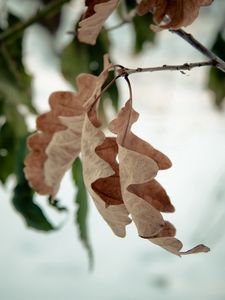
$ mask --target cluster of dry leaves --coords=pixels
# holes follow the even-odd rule
[[[142,0],[138,1],[136,9],[138,15],[142,16],[148,13],[148,12],[152,12],[154,17],[154,21],[157,26],[152,26],[152,29],[158,30],[165,29],[178,29],[181,27],[190,25],[197,17],[201,6],[206,6],[211,4],[214,0]],[[79,41],[85,43],[94,45],[103,25],[106,20],[118,6],[121,1],[119,0],[86,0],[85,2],[87,9],[83,16],[83,20],[79,23],[78,36]]]
[[[176,228],[169,222],[164,220],[162,213],[174,212],[174,208],[165,190],[155,179],[158,171],[169,168],[171,163],[167,156],[155,149],[150,144],[133,134],[131,130],[132,124],[137,121],[139,115],[132,107],[132,99],[129,99],[116,118],[110,122],[108,129],[112,132],[112,136],[108,137],[103,133],[97,114],[97,110],[102,88],[108,76],[109,70],[113,67],[105,55],[104,60],[104,69],[100,75],[82,74],[78,76],[77,81],[78,92],[75,94],[71,92],[56,92],[51,95],[49,100],[51,111],[38,117],[37,122],[37,133],[29,137],[28,142],[30,152],[25,161],[25,174],[30,184],[38,193],[55,196],[59,188],[60,182],[63,176],[80,153],[83,166],[83,176],[86,187],[92,197],[99,212],[117,236],[124,237],[126,233],[126,226],[133,221],[136,225],[139,236],[152,242],[177,255],[206,252],[210,249],[203,245],[199,245],[186,252],[181,252],[182,244],[179,240],[175,238]]]

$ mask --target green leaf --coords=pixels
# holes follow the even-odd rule
[[[126,6],[128,10],[128,11],[136,8],[137,4],[136,0],[126,0],[124,1]]]
[[[104,54],[109,53],[110,49],[110,43],[107,32],[102,32],[98,38],[95,46],[80,43],[76,38],[69,44],[63,49],[61,56],[61,69],[63,74],[67,81],[71,83],[75,88],[75,78],[81,73],[91,73],[95,75],[99,75],[103,68],[103,58]],[[116,83],[112,86],[111,86],[103,96],[103,99],[110,99],[115,110],[119,109],[118,108],[118,88]],[[113,74],[110,75],[109,81],[113,76]]]
[[[16,106],[22,104],[26,106],[31,112],[35,113],[36,111],[31,101],[32,97],[31,88],[31,76],[26,73],[25,68],[23,62],[23,52],[22,47],[23,37],[16,37],[15,39],[11,39],[7,40],[1,44],[0,51],[0,97],[8,104],[12,104]],[[9,27],[17,23],[19,20],[18,18],[10,14],[8,20]],[[0,33],[3,32],[1,29]]]
[[[21,137],[22,137],[26,134],[27,130],[26,123],[25,125],[24,117],[19,113],[14,105],[5,103],[0,96],[0,116],[2,119],[2,125],[0,122],[0,167],[1,165],[0,172],[0,180],[3,184],[7,181],[8,176],[14,173],[16,158],[17,160],[17,155],[18,145]]]
[[[148,43],[154,43],[155,39],[155,33],[148,27],[153,23],[153,19],[152,14],[149,13],[143,16],[138,16],[136,15],[132,20],[131,24],[133,28],[134,41],[133,48],[136,55],[144,50],[144,46]],[[137,0],[125,0],[124,3],[126,10],[128,13],[136,8],[137,4]],[[117,10],[117,14],[120,19],[121,23],[124,19],[123,14],[124,14],[123,10],[123,6],[121,5]]]
[[[216,106],[220,108],[225,98],[225,74],[216,68],[215,67],[211,67],[209,72],[208,87],[210,89],[214,92],[214,101],[216,105]],[[224,39],[221,31],[219,31],[219,32],[214,43],[212,47],[212,51],[216,54],[222,59],[225,60],[225,51],[224,53],[225,45],[225,41]]]
[[[13,130],[15,135],[19,138],[23,136],[27,133],[27,126],[25,122],[24,117],[22,114],[20,114],[15,105],[11,104],[5,104],[4,107],[4,116],[6,117],[7,123],[9,123]]]
[[[14,128],[12,128],[10,124],[6,122],[1,126],[0,131],[0,180],[3,184],[7,181],[8,176],[14,172],[14,166],[16,158],[17,146],[18,140],[16,136],[15,135]]]
[[[134,52],[136,53],[140,53],[142,50],[143,52],[144,47],[148,42],[153,43],[155,39],[155,33],[151,30],[149,28],[150,24],[153,23],[152,17],[151,14],[147,14],[143,16],[136,16],[133,18],[134,36],[135,34],[134,45]]]
[[[93,265],[93,256],[92,249],[90,244],[87,225],[88,207],[88,199],[86,190],[83,179],[82,166],[82,164],[79,158],[77,158],[74,163],[72,167],[72,174],[74,182],[77,187],[77,192],[76,196],[75,201],[77,205],[76,218],[76,223],[78,227],[79,231],[79,236],[82,242],[88,253],[90,269]]]
[[[23,162],[26,154],[26,139],[24,136],[20,141],[18,149],[15,173],[17,181],[17,184],[14,190],[13,199],[12,197],[12,202],[16,210],[22,215],[27,226],[41,231],[50,231],[55,229],[52,224],[48,221],[46,217],[38,205],[34,203],[34,192],[29,186],[25,178],[23,170],[24,166]]]

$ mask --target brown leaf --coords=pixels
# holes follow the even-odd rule
[[[81,74],[77,79],[78,93],[76,94],[69,92],[55,92],[50,96],[49,101],[51,111],[38,117],[37,122],[37,126],[38,132],[28,138],[28,145],[31,151],[25,161],[25,167],[24,172],[29,183],[38,193],[43,194],[54,195],[57,193],[62,176],[71,165],[76,158],[80,151],[80,145],[81,133],[84,116],[85,111],[83,107],[84,102],[87,101],[92,94],[96,87],[97,77],[89,74]]]
[[[96,147],[95,151],[98,156],[105,161],[109,163],[111,167],[114,172],[114,174],[108,177],[104,178],[100,178],[93,182],[91,186],[94,191],[99,195],[106,204],[106,206],[123,204],[122,196],[121,191],[120,185],[119,170],[119,166],[116,160],[116,157],[118,153],[118,146],[115,138],[107,137],[102,144]]]
[[[81,148],[84,182],[90,194],[91,195],[98,210],[104,219],[109,225],[115,234],[121,237],[125,237],[125,226],[132,221],[128,218],[128,212],[123,202],[120,187],[118,162],[117,164],[116,159],[118,148],[115,138],[106,138],[103,132],[98,128],[99,122],[97,118],[96,109],[97,104],[96,100],[101,92],[101,88],[108,76],[108,71],[111,65],[110,64],[107,57],[105,57],[104,64],[104,69],[98,77],[96,85],[95,91],[86,103],[85,107],[87,112],[85,117],[82,134]]]
[[[131,132],[131,126],[138,118],[138,113],[133,110],[131,100],[129,100],[119,114],[117,118],[110,123],[109,128],[112,132],[117,134],[117,140],[119,147],[119,151],[118,155],[119,159],[119,166],[121,187],[124,203],[131,214],[133,220],[137,227],[139,235],[143,237],[149,237],[158,234],[165,224],[162,216],[157,208],[160,206],[161,209],[173,210],[173,207],[170,203],[169,199],[164,190],[156,181],[151,182],[156,175],[159,169],[164,169],[171,166],[169,159],[163,154],[144,141],[139,138]]]
[[[94,126],[87,115],[86,115],[84,123],[82,138],[82,157],[84,180],[86,186],[99,212],[117,236],[124,237],[126,233],[125,226],[132,221],[128,218],[128,212],[121,198],[120,186],[119,182],[116,178],[118,173],[116,169],[116,153],[115,140],[111,139],[105,137],[102,131]],[[111,186],[112,182],[115,186],[114,188]],[[113,188],[113,195],[112,193]]]
[[[206,246],[202,244],[201,244],[199,245],[198,245],[191,249],[185,252],[180,252],[181,255],[187,255],[192,254],[205,252],[206,253],[210,251],[210,250],[211,249]]]
[[[174,237],[167,236],[167,233],[161,235],[161,237],[155,237],[148,240],[155,244],[176,255],[179,256],[185,255],[194,254],[205,252],[205,253],[210,251],[210,249],[206,246],[202,244],[196,246],[189,250],[184,252],[183,251],[179,251],[181,250],[183,246],[182,242]]]
[[[128,187],[128,191],[135,194],[149,203],[159,211],[162,212],[171,212],[171,213],[175,211],[174,206],[171,204],[170,199],[165,190],[157,181],[153,179],[147,182],[140,184],[133,184]]]
[[[124,108],[120,112],[117,118],[110,123],[109,127],[112,132],[118,134],[117,140],[120,145],[125,147],[129,149],[150,157],[156,162],[159,169],[166,169],[170,168],[172,164],[168,157],[159,151],[154,148],[148,143],[138,137],[130,131],[132,124],[137,121],[139,114],[132,109],[132,105],[130,100],[128,100]]]
[[[85,3],[86,8],[87,6],[86,12],[84,14],[83,19],[85,19],[95,14],[95,9],[94,11],[95,5],[108,2],[110,0],[86,0]]]
[[[39,134],[34,134],[29,137],[27,143],[29,148],[32,152],[27,156],[24,163],[25,163],[25,167],[24,169],[25,175],[31,187],[32,187],[39,193],[45,195],[49,195],[53,194],[53,190],[52,187],[46,185],[44,177],[44,171],[43,173],[44,165],[44,164],[47,158],[45,151],[46,148],[51,139],[51,135],[42,133],[37,133]]]
[[[160,212],[173,212],[174,208],[164,188],[154,179],[159,169],[164,169],[171,166],[169,159],[163,154],[144,141],[134,135],[131,131],[131,126],[138,118],[138,113],[133,110],[131,100],[128,100],[125,106],[120,112],[117,118],[110,123],[109,127],[111,131],[117,135],[117,140],[119,147],[118,157],[119,159],[119,170],[122,195],[124,203],[134,222],[137,227],[138,232],[141,237],[146,239],[174,254],[179,255],[210,251],[203,245],[199,245],[192,249],[186,252],[180,252],[183,245],[179,240],[175,238],[176,230],[172,224],[164,220]]]
[[[97,108],[101,93],[102,87],[108,76],[109,71],[112,66],[109,61],[107,54],[104,58],[104,68],[99,76],[83,74],[77,78],[78,93],[60,92],[53,93],[49,100],[51,111],[40,116],[37,120],[37,127],[38,131],[27,140],[31,151],[25,161],[25,173],[31,185],[41,194],[56,195],[62,177],[72,164],[81,150],[82,156],[84,182],[93,199],[96,206],[100,213],[116,235],[124,237],[126,233],[125,226],[131,222],[128,216],[130,212],[137,227],[140,236],[152,242],[177,255],[182,255],[209,251],[209,248],[203,245],[199,245],[185,252],[181,252],[182,243],[175,238],[176,230],[172,224],[164,220],[160,212],[173,212],[174,208],[164,188],[154,179],[159,169],[168,169],[172,165],[167,156],[157,150],[131,132],[131,126],[138,118],[138,113],[133,110],[131,100],[127,101],[126,105],[120,112],[117,118],[111,122],[109,127],[118,137],[106,137],[99,127],[100,123],[97,116]]]
[[[142,0],[137,9],[139,15],[143,15],[149,12],[149,11],[153,11],[154,17],[154,22],[162,28],[178,29],[181,27],[190,25],[197,17],[199,13],[201,6],[206,6],[211,4],[214,0],[176,0],[172,1],[168,0]],[[161,24],[164,22],[166,24]]]
[[[86,12],[85,17],[79,24],[78,35],[78,40],[81,42],[93,45],[95,45],[96,41],[97,38],[102,28],[105,21],[116,8],[121,0],[114,0],[100,1],[96,0],[94,1],[87,1],[88,8]]]

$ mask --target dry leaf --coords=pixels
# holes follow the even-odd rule
[[[174,208],[164,188],[154,179],[158,171],[169,168],[171,163],[167,156],[157,150],[131,132],[131,126],[138,118],[138,113],[133,110],[131,100],[128,101],[115,120],[111,122],[109,127],[111,131],[117,134],[117,138],[111,137],[106,137],[99,127],[100,123],[97,116],[97,107],[100,99],[102,87],[108,76],[111,66],[107,54],[104,58],[104,69],[98,77],[88,74],[82,74],[77,79],[78,93],[62,92],[53,93],[49,100],[51,111],[40,116],[37,120],[37,127],[38,131],[27,140],[31,151],[25,161],[25,174],[31,185],[41,194],[49,194],[54,196],[58,190],[61,179],[65,172],[70,168],[80,151],[82,154],[84,182],[93,199],[96,206],[100,213],[116,235],[124,237],[126,233],[125,226],[131,222],[128,216],[130,213],[140,236],[152,242],[177,255],[182,255],[209,251],[209,248],[203,245],[199,245],[185,252],[181,252],[182,243],[175,238],[176,230],[172,224],[164,220],[161,212],[173,212]],[[118,165],[117,156],[119,160]]]
[[[108,70],[111,66],[108,56],[104,55],[104,63],[105,69],[98,77],[90,74],[82,74],[78,76],[77,80],[78,93],[76,94],[69,92],[55,92],[50,96],[49,101],[51,111],[38,117],[37,122],[37,126],[38,132],[28,138],[28,145],[31,151],[25,161],[25,174],[30,184],[38,193],[43,194],[55,195],[57,193],[61,179],[65,173],[70,167],[80,152],[81,142],[81,135],[85,112],[86,109],[92,112],[91,102],[96,95],[100,93],[101,87],[108,75]]]
[[[143,237],[150,237],[159,233],[165,224],[165,223],[158,209],[159,205],[161,209],[165,208],[167,205],[173,212],[173,207],[170,202],[169,199],[164,190],[156,181],[152,181],[156,175],[159,169],[165,169],[171,166],[170,160],[163,154],[155,149],[149,144],[139,138],[130,131],[131,126],[138,118],[138,113],[133,110],[131,100],[129,100],[119,114],[117,118],[110,123],[109,127],[111,131],[117,134],[117,140],[119,147],[119,164],[121,187],[124,203],[131,214],[133,220],[137,227],[139,235]],[[149,188],[152,187],[152,194]]]
[[[100,93],[102,85],[103,85],[108,75],[108,70],[110,65],[105,56],[104,70],[98,77],[98,79],[95,91],[87,102],[85,107],[87,112],[85,118],[82,134],[81,149],[83,169],[83,175],[85,184],[90,194],[91,195],[98,210],[104,219],[109,225],[113,231],[117,236],[124,237],[126,233],[125,226],[132,221],[128,218],[128,212],[123,202],[120,187],[118,162],[117,164],[116,159],[118,148],[115,138],[106,138],[103,132],[98,128],[99,124],[96,113],[96,107],[97,105],[96,100]]]
[[[171,212],[171,213],[175,211],[174,207],[171,203],[169,197],[166,192],[164,188],[155,180],[153,178],[153,180],[140,184],[133,184],[128,187],[128,191],[135,194],[149,203],[160,212]],[[151,191],[151,193],[148,192]]]
[[[172,224],[164,220],[160,212],[173,212],[174,208],[166,192],[160,184],[154,179],[159,169],[165,169],[171,166],[170,160],[163,154],[144,141],[134,135],[131,131],[131,126],[138,118],[138,113],[133,110],[131,100],[128,100],[125,106],[120,112],[117,118],[110,123],[109,127],[111,131],[117,135],[117,140],[119,147],[118,157],[119,159],[119,170],[122,194],[124,203],[128,211],[131,215],[140,236],[147,239],[152,242],[177,255],[205,252],[209,251],[209,248],[203,245],[199,245],[192,249],[186,252],[180,252],[183,245],[180,241],[175,238],[176,230]]]
[[[99,212],[117,236],[124,237],[126,233],[125,226],[132,221],[128,218],[128,213],[121,197],[120,184],[117,178],[118,174],[116,160],[116,149],[115,140],[105,137],[102,131],[94,126],[87,115],[86,115],[84,123],[82,138],[82,159],[84,179],[85,184]],[[111,186],[112,182],[116,186]],[[113,194],[111,193],[113,188]]]
[[[181,27],[190,25],[197,17],[199,13],[200,6],[206,6],[211,4],[214,0],[176,0],[172,1],[168,0],[142,0],[137,9],[139,15],[143,15],[149,12],[149,11],[153,11],[154,17],[154,22],[162,28],[178,29]]]
[[[209,252],[210,250],[207,246],[200,244],[189,250],[184,252],[179,250],[181,250],[183,246],[182,242],[174,237],[176,233],[176,230],[174,226],[170,223],[166,221],[164,227],[159,234],[154,237],[150,238],[149,241],[178,256],[198,253],[205,252]]]
[[[86,1],[86,4],[88,7],[85,17],[79,24],[78,35],[78,40],[81,42],[93,45],[95,45],[96,41],[97,38],[102,28],[105,21],[116,8],[118,5],[120,0],[114,0],[100,1],[97,0],[93,1]]]
[[[84,111],[83,104],[92,94],[96,87],[97,77],[89,74],[81,74],[77,79],[78,93],[76,94],[69,92],[56,92],[51,95],[49,100],[51,111],[38,117],[37,122],[37,126],[38,132],[28,138],[28,145],[31,151],[25,161],[25,175],[31,186],[40,194],[55,195],[58,190],[61,179],[64,174],[68,169],[76,158],[80,151],[80,145],[82,126],[84,118]]]
[[[120,185],[119,170],[119,166],[116,160],[116,157],[118,153],[118,146],[115,138],[107,137],[103,142],[103,143],[96,147],[95,151],[98,156],[103,160],[109,163],[111,167],[114,172],[114,174],[105,178],[101,177],[91,184],[92,189],[102,198],[106,205],[106,206],[123,204],[122,196],[121,191]]]
[[[95,14],[95,9],[94,11],[95,5],[108,2],[110,0],[85,0],[85,5],[87,8],[83,16],[83,19],[85,19]]]

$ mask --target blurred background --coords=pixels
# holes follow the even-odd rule
[[[188,72],[170,72],[134,74],[130,76],[134,95],[134,107],[141,115],[134,127],[135,133],[169,156],[173,163],[173,168],[160,172],[157,177],[170,196],[176,212],[165,217],[177,227],[177,237],[182,240],[186,249],[202,242],[211,248],[211,252],[179,258],[138,237],[136,230],[132,224],[127,227],[126,239],[115,237],[95,208],[77,177],[83,178],[78,168],[66,174],[57,197],[58,202],[50,203],[48,198],[34,194],[23,177],[23,160],[26,153],[25,139],[29,132],[34,131],[36,115],[49,110],[48,99],[51,92],[58,90],[76,90],[74,78],[81,72],[99,73],[102,66],[102,54],[109,52],[113,62],[128,67],[147,67],[168,64],[179,64],[207,60],[193,48],[177,36],[167,31],[154,34],[147,29],[152,20],[150,15],[141,18],[135,17],[134,21],[114,30],[109,29],[121,22],[126,10],[122,7],[110,17],[95,47],[79,44],[74,36],[75,26],[81,15],[84,7],[83,1],[72,1],[0,0],[0,192],[1,245],[0,250],[0,300],[41,300],[83,299],[134,300],[139,299],[172,300],[189,299],[200,300],[225,300],[225,236],[224,232],[225,218],[225,114],[224,110],[225,76],[222,72],[208,68],[198,68]],[[210,7],[202,8],[199,18],[186,30],[225,60],[224,18],[225,6],[224,0],[216,0]],[[101,110],[102,120],[111,120],[118,109],[123,106],[128,96],[127,86],[122,79],[105,96]],[[27,20],[38,15],[39,20],[26,28],[15,30],[15,24],[26,24]],[[125,1],[127,10],[133,9],[134,1]],[[88,271],[92,252],[94,258],[93,269]],[[81,200],[78,196],[78,190],[84,192]],[[40,16],[41,11],[46,13]]]

